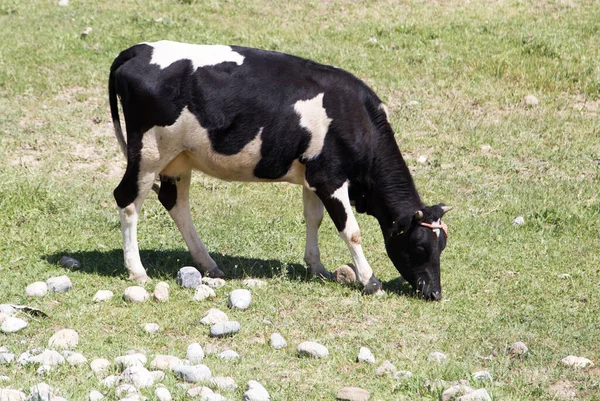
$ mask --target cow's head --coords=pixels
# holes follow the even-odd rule
[[[452,208],[441,204],[423,208],[408,216],[403,217],[394,222],[386,234],[386,248],[388,255],[403,278],[416,290],[420,297],[429,300],[441,300],[442,294],[440,275],[440,256],[446,245],[447,231],[445,224],[441,220],[443,215]]]

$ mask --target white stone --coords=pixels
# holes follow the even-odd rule
[[[210,379],[210,385],[215,387],[221,390],[235,390],[237,387],[237,385],[232,377],[226,377],[218,376]]]
[[[146,368],[138,366],[132,366],[124,370],[121,376],[121,380],[125,383],[133,384],[136,388],[144,388],[152,386],[154,383],[154,377]]]
[[[492,401],[492,400],[487,391],[485,388],[481,388],[473,391],[456,399],[456,401]]]
[[[482,145],[481,146],[481,150],[483,153],[487,153],[491,152],[492,148],[490,145],[486,144]]]
[[[27,322],[21,319],[11,316],[7,316],[0,326],[0,331],[7,333],[13,333],[21,330],[28,326]]]
[[[30,397],[31,401],[49,401],[53,398],[55,391],[52,387],[47,384],[43,382],[30,387]]]
[[[563,279],[570,279],[571,277],[571,275],[567,273],[562,273],[564,274],[558,274],[558,278]]]
[[[83,365],[87,363],[87,358],[86,360],[85,356],[80,353],[73,353],[67,357],[66,360],[71,366],[79,366]]]
[[[214,394],[214,392],[209,388],[205,386],[201,386],[197,387],[194,387],[189,389],[187,392],[188,397],[195,398],[199,398],[204,401],[205,400],[209,400]]]
[[[93,372],[97,374],[101,374],[106,372],[110,366],[110,361],[106,359],[102,358],[98,358],[94,360],[90,363],[90,367]]]
[[[147,323],[144,325],[144,329],[147,333],[152,334],[157,333],[159,330],[160,332],[160,326],[156,323]]]
[[[145,366],[147,362],[147,359],[145,355],[140,353],[132,353],[134,354],[126,355],[115,358],[115,363],[119,368],[124,369],[134,366]]]
[[[1,353],[0,354],[0,365],[5,364],[9,364],[13,362],[15,358],[15,355],[11,353],[5,352]]]
[[[43,297],[47,294],[48,290],[48,285],[44,282],[36,282],[29,284],[26,288],[26,294],[27,296],[36,297]]]
[[[98,391],[96,390],[92,390],[89,395],[88,397],[88,401],[98,401],[103,398],[104,398],[104,395]]]
[[[239,354],[236,352],[232,350],[226,350],[222,352],[219,355],[220,358],[223,359],[231,360],[239,358]]]
[[[210,287],[204,284],[200,284],[200,285],[196,287],[195,292],[193,298],[193,300],[198,301],[202,301],[208,298],[215,297],[216,295],[215,291]]]
[[[228,305],[232,308],[244,310],[248,308],[252,299],[250,291],[245,289],[236,289],[231,292],[229,296],[229,300]]]
[[[9,351],[9,349],[8,348],[4,346],[0,346],[0,353],[8,353]]]
[[[42,365],[37,369],[36,374],[41,377],[47,375],[45,374],[49,372],[53,369],[51,366],[47,365]]]
[[[172,398],[171,394],[167,388],[163,387],[157,387],[154,392],[155,397],[160,401],[170,401],[173,399]]]
[[[228,321],[226,322],[217,323],[211,327],[210,332],[211,337],[221,337],[237,333],[240,329],[240,324],[236,321]]]
[[[26,394],[19,390],[0,388],[0,401],[22,401],[26,400]]]
[[[337,396],[337,400],[348,401],[366,401],[370,398],[370,393],[366,390],[361,388],[355,387],[343,387],[338,391]]]
[[[5,315],[10,316],[14,315],[17,311],[17,309],[11,305],[9,304],[0,304],[0,313],[4,314]]]
[[[58,2],[58,6],[65,7],[69,5],[69,0],[59,0]]]
[[[115,392],[117,396],[127,395],[125,396],[127,396],[131,394],[138,394],[139,390],[133,385],[128,383],[124,384],[122,384],[115,388]]]
[[[46,282],[49,288],[49,290],[55,293],[67,292],[71,290],[73,285],[69,277],[65,275],[61,276],[49,278]]]
[[[174,374],[184,381],[190,383],[194,383],[206,381],[211,378],[212,374],[209,368],[205,365],[200,364],[192,366],[184,365],[179,365],[173,368]]]
[[[268,284],[264,281],[259,279],[247,279],[243,281],[243,283],[244,285],[251,288],[260,288],[265,286]]]
[[[126,288],[124,292],[123,299],[127,302],[146,302],[149,298],[149,293],[143,288],[139,286],[131,286]]]
[[[394,373],[394,377],[397,379],[403,380],[404,379],[408,379],[412,377],[413,375],[414,374],[410,371],[404,370],[399,370]]]
[[[158,302],[164,302],[168,300],[169,298],[169,284],[165,282],[159,282],[155,287],[155,289],[153,295],[154,300]]]
[[[267,391],[261,384],[254,380],[250,380],[247,384],[246,392],[245,392],[243,397],[244,401],[270,401],[270,397]]]
[[[533,95],[528,95],[523,98],[524,103],[528,106],[537,106],[539,103],[539,101],[537,97]]]
[[[436,351],[429,354],[428,359],[429,362],[441,363],[445,363],[448,359],[447,355],[441,352]]]
[[[479,371],[472,373],[472,377],[474,380],[478,380],[484,382],[492,382],[493,380],[491,374],[487,371],[483,370],[485,371]]]
[[[300,356],[307,356],[315,358],[319,358],[328,357],[329,353],[328,349],[323,345],[319,343],[311,341],[307,341],[298,345],[297,350]]]
[[[113,291],[107,290],[98,290],[94,296],[93,298],[93,302],[104,302],[110,300],[114,295]]]
[[[395,366],[388,360],[385,360],[376,370],[375,374],[377,375],[375,376],[381,376],[389,374],[395,374],[397,370]]]
[[[287,347],[287,343],[285,339],[278,333],[273,333],[270,337],[270,344],[273,348],[277,349],[281,349]]]
[[[61,354],[54,350],[46,349],[41,353],[37,355],[28,357],[26,363],[31,363],[52,366],[65,363],[65,358]]]
[[[523,216],[519,216],[515,218],[512,223],[515,226],[520,226],[526,223]]]
[[[595,365],[594,364],[591,360],[584,357],[579,357],[571,355],[569,355],[561,360],[561,362],[565,365],[573,368],[580,369],[588,367]]]
[[[105,387],[114,387],[117,383],[119,379],[119,377],[115,375],[109,375],[101,381],[101,384]]]
[[[197,364],[203,360],[205,355],[203,349],[200,344],[196,343],[193,343],[188,346],[186,354],[186,359],[188,360],[193,364]]]
[[[405,107],[413,107],[421,105],[419,104],[421,103],[415,100],[411,100],[406,103],[405,102]]]
[[[361,347],[359,351],[359,353],[357,357],[357,362],[365,362],[371,364],[375,364],[375,358],[371,351],[367,348],[365,347]]]
[[[418,161],[421,165],[422,164],[426,163],[428,158],[427,157],[426,155],[420,155],[417,159],[417,163]]]
[[[47,345],[51,348],[68,349],[76,347],[79,341],[79,337],[78,333],[74,330],[70,329],[62,329],[57,332],[50,338]]]
[[[200,321],[203,325],[213,325],[217,323],[225,322],[229,320],[225,312],[215,308],[212,308],[208,310]]]
[[[202,282],[212,288],[220,288],[226,285],[225,279],[217,278],[203,277]]]
[[[528,348],[524,342],[519,341],[512,344],[508,347],[508,352],[513,355],[518,356],[523,355],[528,352]]]
[[[166,370],[172,370],[176,366],[182,364],[182,360],[179,358],[174,356],[168,355],[157,354],[151,362],[150,367],[151,369]]]
[[[459,397],[470,393],[474,390],[472,388],[466,385],[462,384],[457,384],[443,391],[441,397],[440,401],[449,401],[454,400]]]

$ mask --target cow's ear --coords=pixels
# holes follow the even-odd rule
[[[442,215],[453,209],[453,207],[452,206],[448,206],[442,203],[439,204],[439,205],[442,211]]]

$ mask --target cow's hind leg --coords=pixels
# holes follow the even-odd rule
[[[178,228],[183,237],[194,260],[204,274],[213,277],[221,277],[225,275],[218,267],[216,263],[210,256],[204,244],[199,237],[193,224],[189,206],[189,189],[191,178],[191,170],[176,173],[172,168],[167,167],[161,174],[161,187],[159,193],[159,200],[168,211]],[[169,166],[177,165],[176,161]]]
[[[318,243],[318,231],[322,221],[324,213],[324,205],[316,194],[310,189],[303,187],[303,194],[304,214],[306,226],[306,242],[304,259],[306,263],[310,268],[313,275],[319,277],[330,277],[330,273],[325,269],[321,261]]]

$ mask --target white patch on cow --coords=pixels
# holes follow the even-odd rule
[[[164,40],[151,43],[145,42],[143,43],[153,47],[152,57],[150,63],[158,65],[163,69],[166,68],[175,62],[184,59],[191,60],[195,72],[199,67],[211,66],[226,62],[234,62],[238,65],[242,64],[244,60],[244,56],[232,50],[232,47],[221,45],[205,45],[189,44]]]
[[[313,275],[326,277],[328,274],[321,261],[318,243],[318,231],[324,215],[324,206],[318,196],[308,188],[303,187],[303,212],[306,224],[306,240],[304,260],[310,268]]]
[[[141,204],[138,197],[135,203],[133,203],[124,208],[119,208],[119,213],[120,217],[123,242],[124,256],[125,265],[129,272],[129,277],[131,280],[142,281],[146,281],[148,278],[145,270],[141,262],[139,253],[137,237],[137,226],[139,211]]]
[[[307,130],[311,135],[308,147],[303,156],[309,159],[316,157],[321,153],[324,143],[325,137],[328,131],[332,119],[329,118],[323,105],[323,101],[324,93],[321,93],[311,99],[307,100],[299,100],[294,105],[294,110],[300,117],[300,125]]]
[[[379,107],[385,113],[386,119],[389,124],[390,121],[390,116],[388,107],[383,103],[381,103]]]
[[[440,233],[440,229],[438,228],[434,228],[433,231],[439,239]],[[439,219],[432,224],[434,225],[441,225],[441,219]]]

